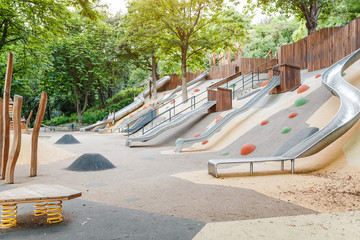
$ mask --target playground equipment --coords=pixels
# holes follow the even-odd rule
[[[3,228],[8,228],[13,227],[17,225],[17,204],[24,203],[35,203],[34,215],[37,216],[48,215],[47,222],[50,223],[57,223],[62,221],[62,201],[79,197],[83,194],[78,191],[65,187],[58,185],[53,185],[37,184],[35,185],[31,185],[26,187],[22,187],[0,192],[0,203],[2,206],[2,216],[0,227]]]
[[[218,102],[216,101],[208,101],[199,107],[192,110],[175,118],[175,120],[168,122],[151,130],[142,136],[136,137],[127,138],[126,142],[126,146],[130,147],[131,146],[131,142],[138,141],[144,142],[154,138],[159,135],[163,132],[171,128],[173,128],[181,124],[191,118],[202,112],[206,111],[216,104]]]
[[[190,143],[201,142],[208,139],[209,137],[213,135],[227,123],[236,116],[248,110],[256,103],[266,95],[268,94],[268,92],[277,86],[280,85],[281,77],[280,75],[275,75],[266,86],[247,102],[245,105],[238,109],[236,109],[230,113],[225,116],[220,120],[211,128],[206,132],[204,133],[199,137],[195,138],[181,139],[181,138],[177,141],[176,145],[175,152],[181,152],[184,143]]]
[[[153,104],[153,109],[149,108],[146,109],[138,112],[131,118],[128,119],[124,121],[116,128],[114,129],[123,129],[122,133],[123,132],[132,133],[140,129],[153,120],[157,117],[157,113],[161,107],[162,107],[167,103],[173,100],[177,92],[181,91],[183,87],[179,86],[165,94],[158,102]],[[187,83],[187,87],[189,87],[199,82],[205,78],[209,72],[205,71],[193,80]],[[131,127],[133,129],[130,129],[130,125]],[[141,121],[138,123],[136,122]]]
[[[150,90],[151,89],[147,88],[141,92],[135,99],[134,102],[118,111],[114,115],[112,114],[108,115],[108,117],[104,120],[94,124],[81,128],[80,131],[85,132],[83,131],[89,130],[95,127],[103,125],[110,123],[113,119],[110,118],[115,117],[114,121],[117,121],[135,110],[142,106],[145,101],[145,98],[150,94]],[[169,81],[170,81],[170,76],[166,76],[158,80],[156,85],[157,89],[163,86]]]
[[[5,179],[5,184],[10,184],[14,183],[14,173],[16,164],[21,148],[21,131],[23,123],[21,117],[22,97],[18,95],[14,95],[14,104],[11,109],[13,122],[14,137],[12,149],[9,156],[10,140],[10,96],[13,62],[13,54],[9,52],[8,59],[4,91],[4,100],[0,101],[2,111],[0,113],[0,149],[2,149],[1,156],[1,180]],[[42,92],[40,104],[33,131],[32,138],[32,148],[31,159],[30,176],[36,176],[37,166],[37,152],[38,138],[41,122],[44,115],[46,105],[47,93]]]
[[[341,104],[339,110],[330,122],[324,127],[296,145],[280,156],[255,158],[233,159],[223,159],[209,160],[208,165],[208,172],[213,176],[218,177],[217,166],[221,164],[250,163],[250,173],[253,173],[253,162],[278,161],[282,162],[281,169],[284,170],[284,161],[291,161],[291,172],[294,173],[294,163],[296,158],[300,158],[312,155],[320,151],[347,132],[360,118],[360,91],[356,88],[345,81],[342,77],[342,73],[355,62],[360,59],[360,48],[358,50],[337,62],[322,74],[323,84],[336,96],[340,98]]]

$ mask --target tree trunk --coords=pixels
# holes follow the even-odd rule
[[[84,104],[82,108],[81,105],[80,94],[77,92],[75,92],[76,97],[75,102],[78,118],[78,122],[81,123],[83,122],[83,116],[82,116],[86,109],[87,108],[88,98],[90,91],[89,89],[85,94],[84,100]]]
[[[157,78],[157,63],[156,58],[153,53],[152,58],[152,80],[153,92],[152,96],[154,100],[155,99],[157,98],[157,88],[156,84]]]
[[[99,79],[97,80],[98,86],[98,92],[100,97],[101,103],[101,108],[102,108],[104,109],[106,105],[105,100],[105,99],[102,89],[101,83]]]
[[[304,15],[306,22],[306,26],[308,31],[308,35],[309,35],[315,32],[316,30],[318,18],[321,10],[321,5],[320,7],[316,1],[311,5],[309,10],[306,5],[302,5],[299,7]]]
[[[187,76],[186,65],[187,61],[186,56],[186,51],[183,50],[183,47],[182,50],[182,59],[181,63],[182,81],[182,100],[185,101],[188,99],[187,84]]]

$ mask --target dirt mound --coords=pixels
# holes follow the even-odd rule
[[[70,134],[66,134],[60,138],[57,142],[54,143],[56,144],[76,144],[80,143],[75,137]]]
[[[65,169],[72,171],[98,171],[110,169],[115,168],[115,167],[110,161],[100,154],[94,153],[85,153],[78,158],[67,168]]]

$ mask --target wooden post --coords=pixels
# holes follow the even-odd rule
[[[39,133],[40,131],[41,123],[43,119],[45,112],[47,100],[47,93],[43,91],[41,95],[40,103],[37,114],[32,134],[31,156],[31,158],[30,177],[34,177],[37,176],[37,160],[38,140]]]
[[[33,110],[31,110],[31,111],[28,118],[26,122],[26,126],[25,124],[26,128],[28,128],[33,112]]]
[[[3,100],[4,99],[0,98],[0,169],[1,170],[2,163],[2,159],[3,151],[2,153],[3,145],[3,140],[4,128],[3,123],[4,125],[3,114]],[[0,175],[1,175],[1,171],[0,171]]]
[[[6,167],[5,184],[10,184],[14,183],[14,174],[16,162],[17,162],[21,147],[21,110],[23,99],[23,97],[15,94],[14,98],[13,119],[13,126],[14,132],[12,149],[11,150],[8,163]]]
[[[10,132],[10,123],[9,108],[10,98],[11,84],[12,78],[13,58],[13,54],[9,52],[8,57],[8,58],[6,74],[4,90],[3,112],[4,126],[3,124],[4,129],[3,140],[2,156],[1,173],[1,179],[5,179],[6,166],[8,161],[9,152]]]

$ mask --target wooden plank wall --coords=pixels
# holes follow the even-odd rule
[[[225,65],[213,68],[214,69],[209,70],[208,78],[206,79],[218,79],[226,77],[234,74],[235,73],[234,71],[236,66],[240,66],[240,59],[235,60],[235,61]]]
[[[279,60],[279,64],[285,63],[294,65],[299,66],[303,69],[308,69],[308,50],[323,41],[335,32],[339,30],[342,27],[333,27],[331,28],[325,28],[318,31],[294,43],[281,46],[279,49],[278,54]]]
[[[269,61],[269,62],[265,64],[259,68],[259,71],[263,71],[270,67],[278,64],[278,60],[276,59],[274,59],[270,61],[268,60],[270,59],[254,58],[241,58],[240,69],[243,74],[247,73],[255,68],[260,65],[268,61]]]
[[[308,70],[313,71],[329,67],[338,61],[356,50],[360,48],[360,16],[345,26],[339,29],[332,35],[326,39],[309,50],[308,55]]]

